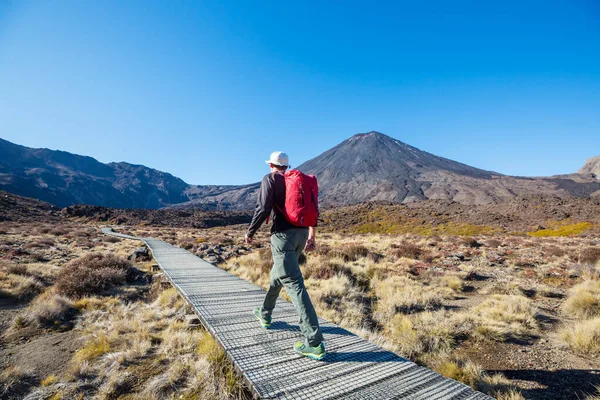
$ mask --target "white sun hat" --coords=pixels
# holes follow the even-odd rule
[[[265,161],[267,164],[271,164],[279,166],[283,166],[292,167],[289,163],[289,159],[287,154],[283,152],[279,151],[276,151],[272,153],[271,152],[270,159]]]

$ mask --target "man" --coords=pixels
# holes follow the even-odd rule
[[[298,314],[301,331],[305,338],[305,342],[296,342],[294,346],[295,351],[310,358],[320,360],[325,357],[325,350],[323,342],[323,336],[319,325],[317,316],[306,289],[298,261],[299,256],[304,249],[308,251],[315,249],[316,230],[314,226],[308,228],[295,226],[288,222],[280,210],[284,210],[286,193],[285,179],[283,175],[290,166],[287,154],[280,152],[273,152],[266,162],[270,167],[270,173],[263,177],[254,215],[245,237],[246,243],[250,244],[255,233],[266,219],[272,214],[271,240],[271,250],[274,263],[270,272],[270,286],[262,307],[254,308],[254,314],[265,329],[270,328],[272,313],[277,299],[281,290],[284,286],[293,303]]]

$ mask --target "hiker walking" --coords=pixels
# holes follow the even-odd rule
[[[300,330],[305,337],[305,342],[296,342],[293,348],[296,352],[313,359],[321,360],[325,355],[322,332],[319,326],[317,315],[309,297],[299,265],[298,258],[303,250],[311,251],[315,248],[316,227],[318,214],[318,190],[316,178],[296,170],[287,171],[290,167],[288,155],[282,152],[273,152],[265,162],[269,164],[271,172],[263,177],[254,215],[245,237],[246,243],[250,244],[254,235],[264,221],[272,216],[271,236],[270,236],[273,265],[270,272],[270,286],[262,306],[254,309],[254,314],[264,328],[270,329],[271,316],[281,289],[285,286],[299,317]]]

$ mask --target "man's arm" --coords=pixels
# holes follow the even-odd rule
[[[257,199],[257,203],[251,224],[250,225],[246,234],[246,242],[251,243],[253,237],[256,232],[271,213],[274,199],[274,194],[272,182],[269,175],[267,175],[263,178]]]

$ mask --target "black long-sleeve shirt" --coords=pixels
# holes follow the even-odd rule
[[[279,210],[285,208],[285,197],[286,193],[285,184],[285,179],[281,173],[275,172],[267,174],[263,177],[257,200],[257,203],[252,221],[248,229],[248,236],[252,237],[260,227],[269,215],[271,215],[272,225],[271,230],[271,234],[293,228],[301,228],[289,223],[284,216]]]

